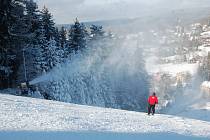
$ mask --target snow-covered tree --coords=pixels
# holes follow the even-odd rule
[[[59,46],[60,46],[60,36],[58,27],[55,27],[54,40],[56,41],[56,45]]]
[[[67,33],[66,29],[62,26],[60,31],[59,32],[59,39],[60,45],[63,49],[66,45],[67,41]]]
[[[70,30],[69,31],[69,52],[76,51],[80,50],[86,47],[87,39],[87,31],[83,23],[82,25],[78,20],[77,18],[75,22],[73,25],[72,25]]]
[[[52,16],[46,7],[44,7],[44,8],[41,12],[41,16],[39,24],[39,28],[37,36],[38,43],[36,44],[34,48],[35,54],[35,59],[34,64],[39,75],[43,73],[44,72],[48,71],[53,68],[53,66],[57,65],[57,63],[60,63],[62,58],[58,58],[63,56],[63,51],[62,53],[61,49],[58,49],[59,41],[59,34],[54,25],[55,25],[54,20],[53,22]]]
[[[44,34],[47,41],[48,39],[48,41],[54,37],[55,37],[55,31],[56,33],[55,28],[55,24],[52,18],[52,16],[48,9],[47,9],[45,6],[41,12],[42,14],[42,21],[44,32]]]
[[[90,39],[93,40],[97,40],[102,38],[103,36],[104,38],[105,32],[106,31],[104,31],[102,26],[92,25],[90,27]]]
[[[46,69],[44,70],[48,71],[60,63],[61,63],[62,59],[61,61],[63,54],[63,50],[57,46],[57,42],[55,40],[51,39],[52,40],[48,41],[47,45],[44,50],[44,56],[46,64]]]

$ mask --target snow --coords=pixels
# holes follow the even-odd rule
[[[193,104],[192,105],[185,108],[184,110],[177,114],[176,115],[188,117],[192,118],[206,121],[210,122],[210,102],[208,101],[202,100],[199,102],[197,102]]]
[[[205,81],[200,85],[203,87],[210,88],[210,81]]]
[[[188,72],[193,75],[196,74],[198,66],[198,63],[190,64],[186,63],[182,63],[178,64],[169,63],[167,64],[161,64],[151,65],[147,66],[147,71],[150,73],[156,73],[161,72],[170,74],[174,76],[175,76],[179,73],[184,72]]]
[[[200,103],[194,104],[192,107],[197,110],[206,110],[210,111],[210,102],[202,102]]]
[[[210,53],[210,48],[209,44],[205,45],[202,45],[198,47],[198,50],[200,50],[200,56],[204,56],[202,57],[208,56],[209,51]]]
[[[32,92],[30,96],[34,98],[37,98],[44,99],[44,98],[38,90],[34,91],[36,92]]]
[[[151,139],[160,140],[164,139],[177,140],[207,140],[207,138],[203,138],[187,136],[177,135],[179,134],[164,133],[154,134],[156,133],[144,134],[139,134],[119,133],[112,133],[92,132],[32,132],[28,131],[30,132],[0,132],[0,136],[8,140],[14,140],[14,135],[16,140],[59,140],[57,139],[62,140],[153,140]]]
[[[205,32],[201,33],[201,37],[204,38],[209,38],[210,36],[210,31]]]
[[[29,139],[34,140],[38,138],[41,139],[87,139],[118,139],[122,140],[133,139],[150,139],[154,138],[158,140],[163,138],[178,139],[210,139],[210,122],[167,115],[159,114],[155,114],[155,116],[149,116],[144,113],[127,111],[114,109],[94,107],[71,104],[53,101],[8,95],[0,94],[0,138],[9,140],[12,139]]]
[[[0,93],[8,94],[13,95],[20,95],[16,88],[8,88],[6,89],[0,90]]]

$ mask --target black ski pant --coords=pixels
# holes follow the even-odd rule
[[[154,116],[155,112],[155,103],[154,105],[150,105],[149,103],[148,108],[148,114],[149,116],[152,110],[152,113]]]

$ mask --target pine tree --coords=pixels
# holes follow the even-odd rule
[[[77,18],[75,22],[73,26],[72,24],[70,31],[69,32],[69,52],[72,52],[72,50],[76,52],[79,50],[80,50],[86,47],[87,40],[87,36],[88,34],[86,29],[83,23],[82,25],[78,20]]]
[[[90,39],[93,40],[97,40],[103,38],[105,34],[105,31],[104,31],[102,26],[92,25],[90,27]]]
[[[46,72],[46,67],[47,63],[45,57],[45,50],[47,46],[48,41],[46,40],[45,35],[44,26],[43,28],[42,20],[40,20],[40,28],[41,29],[37,30],[37,37],[38,41],[36,45],[35,45],[33,49],[34,58],[33,64],[37,73],[36,74],[36,75],[40,75],[45,72]]]
[[[54,26],[54,22],[52,16],[49,12],[47,8],[45,8],[40,12],[36,3],[32,0],[0,0],[0,88],[6,88],[13,85],[17,82],[28,80],[30,80],[55,66],[59,63],[63,61],[63,50],[59,48],[59,44],[60,38],[58,30]],[[26,70],[26,76],[24,75]]]
[[[58,27],[55,27],[55,31],[53,37],[54,35],[54,39],[56,42],[56,46],[60,46],[60,38],[59,31]]]
[[[40,43],[41,42],[43,42],[39,40],[43,37],[42,33],[43,35],[43,28],[44,28],[42,23],[41,14],[36,3],[32,0],[27,0],[26,3],[26,19],[28,30],[28,34],[33,34],[30,36],[29,43],[35,45],[36,45]]]
[[[44,54],[46,63],[46,67],[45,70],[48,71],[57,65],[62,61],[61,59],[63,54],[62,50],[58,47],[56,41],[52,39],[49,41],[48,42],[46,48],[45,46]]]
[[[67,42],[67,37],[66,39],[67,34],[66,29],[62,26],[60,31],[59,34],[59,39],[60,45],[63,49],[64,48]]]
[[[46,46],[46,44],[42,44],[38,45],[38,46],[34,48],[35,59],[33,64],[34,64],[37,74],[37,75],[41,75],[41,74],[45,73],[47,68],[46,67],[47,63],[46,65],[46,61],[44,53],[44,49]]]
[[[42,19],[44,32],[46,40],[48,41],[54,37],[55,37],[55,32],[56,32],[55,28],[54,24],[55,26],[54,20],[53,22],[52,16],[48,9],[45,7],[44,7],[41,13],[42,13]]]
[[[7,22],[9,17],[8,16],[9,4],[10,6],[11,0],[1,0],[0,5],[0,37],[0,86],[1,88],[6,86],[8,85],[4,83],[7,81],[8,83],[8,76],[9,76],[11,72],[11,68],[8,66],[8,62],[6,62],[7,58],[7,48],[9,45],[9,31],[8,33],[9,26]]]
[[[16,72],[18,68],[18,66],[20,62],[17,57],[20,50],[23,44],[25,36],[26,30],[24,30],[26,26],[26,24],[24,24],[24,1],[22,0],[1,0],[0,3],[0,88],[3,88],[8,87],[14,85],[14,84],[16,77]]]
[[[45,6],[41,12],[41,16],[39,24],[39,28],[36,33],[37,37],[37,39],[35,39],[39,42],[35,45],[34,50],[35,51],[34,58],[35,56],[34,65],[37,72],[37,75],[39,75],[48,71],[55,65],[52,61],[54,55],[50,56],[53,52],[52,52],[58,45],[59,40],[58,33],[54,25],[55,25],[54,20],[53,22],[52,16],[46,7]],[[54,43],[56,44],[53,44]]]
[[[27,36],[25,44],[23,49],[22,50],[22,54],[24,55],[20,55],[21,61],[22,62],[19,68],[18,73],[18,82],[21,82],[27,80],[31,80],[36,77],[39,73],[40,72],[36,69],[36,65],[34,65],[35,61],[36,61],[36,57],[40,57],[39,51],[38,50],[39,48],[42,44],[43,40],[42,29],[43,29],[42,24],[40,12],[36,3],[32,0],[29,0],[25,1],[25,21],[27,25]],[[39,55],[39,56],[37,55],[38,53]],[[24,64],[23,62],[24,60]]]

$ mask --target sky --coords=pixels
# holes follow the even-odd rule
[[[133,18],[141,16],[145,14],[146,13],[153,13],[162,12],[160,11],[168,12],[168,10],[171,10],[179,8],[198,7],[204,7],[210,4],[210,0],[34,0],[39,3],[38,4],[40,9],[42,9],[44,5],[49,8],[50,11],[53,15],[56,23],[59,24],[66,24],[71,23],[77,18],[81,21],[88,21],[109,20],[114,19]]]

